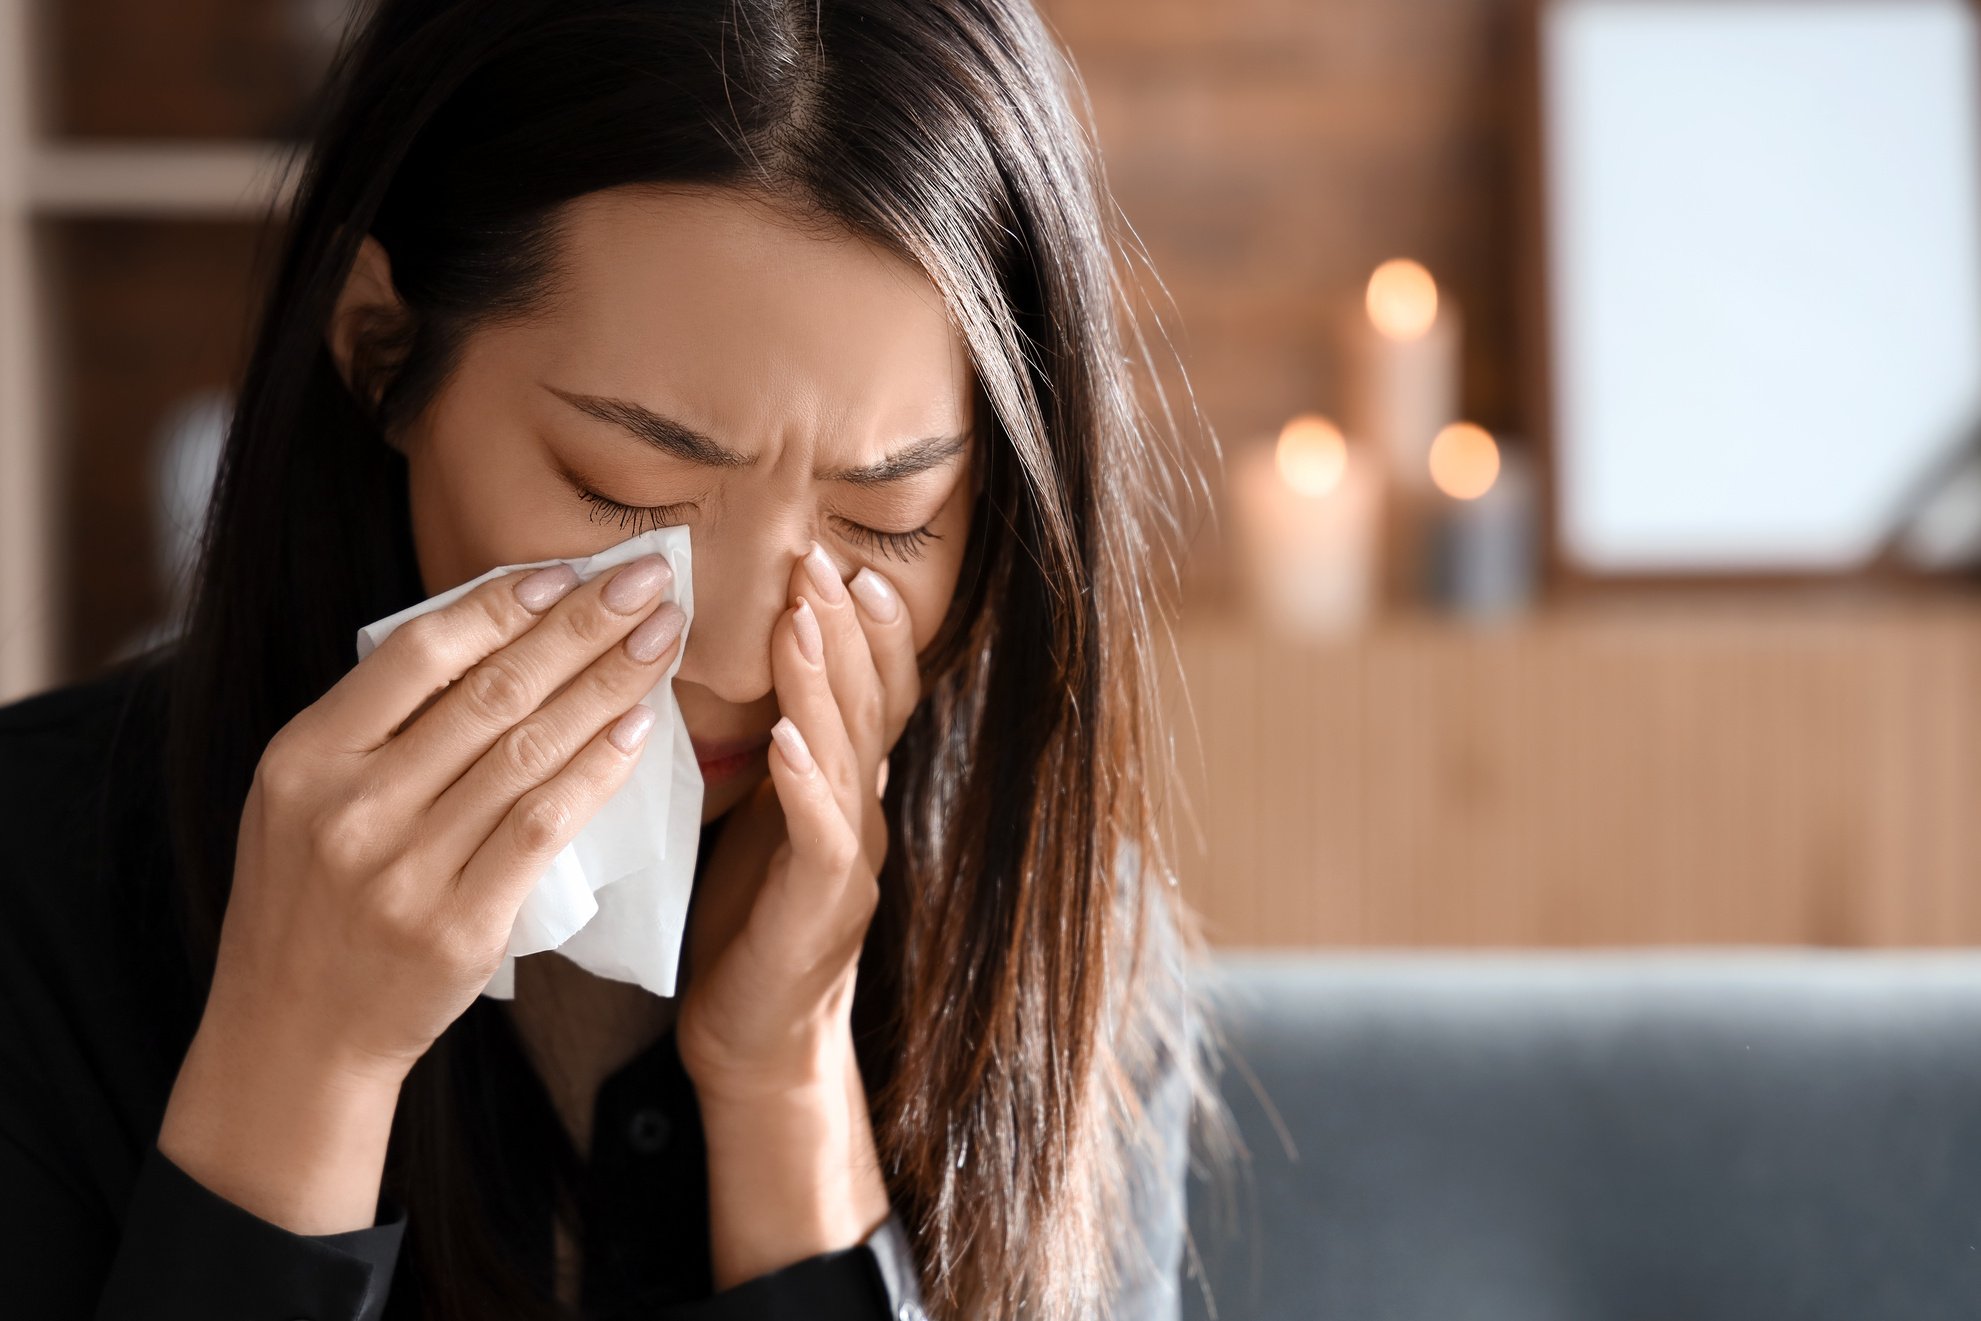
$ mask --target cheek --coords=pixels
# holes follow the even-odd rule
[[[632,534],[629,530],[594,521],[542,459],[540,448],[525,430],[487,428],[478,433],[450,418],[409,455],[409,497],[424,577],[445,586],[464,581],[496,565],[591,555]]]
[[[955,593],[974,520],[968,501],[968,481],[932,526],[941,535],[923,559],[907,566],[895,566],[891,573],[885,566],[875,565],[898,588],[914,622],[912,632],[917,650],[925,648],[933,639],[946,616]]]
[[[421,573],[432,592],[467,580],[499,564],[569,554],[537,536],[545,520],[531,516],[532,505],[540,509],[541,488],[532,482],[518,481],[501,445],[467,446],[452,419],[442,417],[408,447],[408,500]]]
[[[960,573],[961,558],[959,541],[957,553],[945,549],[940,555],[932,554],[921,563],[888,574],[889,581],[897,588],[912,620],[912,634],[917,650],[925,648],[934,638],[948,612]],[[877,571],[888,573],[877,566]]]

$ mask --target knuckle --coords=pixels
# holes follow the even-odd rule
[[[627,686],[628,668],[608,663],[610,656],[624,657],[624,651],[615,651],[599,662],[588,666],[572,679],[570,690],[581,702],[617,710],[624,705],[619,695]]]
[[[471,610],[492,626],[497,636],[507,639],[518,635],[533,625],[539,617],[523,607],[514,590],[515,584],[525,573],[512,573],[495,577],[457,604],[464,612]]]
[[[862,686],[850,702],[849,721],[855,729],[880,729],[885,716],[885,706],[883,696],[875,686]]]
[[[834,796],[842,802],[862,802],[865,794],[858,768],[842,763],[832,767],[828,777]]]
[[[570,809],[559,795],[539,792],[529,795],[519,801],[515,809],[515,834],[520,847],[531,853],[548,851],[561,840],[571,815]]]
[[[463,680],[469,699],[493,720],[501,724],[512,724],[533,710],[528,682],[508,662],[492,657],[475,666]]]
[[[288,807],[301,803],[308,790],[311,777],[307,759],[300,755],[293,736],[285,730],[277,733],[266,749],[255,770],[254,777],[264,797],[272,804]]]
[[[485,930],[485,924],[466,916],[441,918],[434,923],[429,942],[450,966],[492,971],[506,947],[506,933],[499,936],[492,934],[492,926]]]
[[[507,766],[525,783],[539,783],[558,770],[560,764],[556,751],[540,725],[534,722],[516,725],[502,739],[502,757]]]
[[[836,830],[827,833],[820,846],[821,863],[835,875],[845,875],[854,871],[859,855],[859,844],[848,830]]]
[[[396,628],[380,649],[395,643],[419,669],[437,668],[447,659],[449,652],[448,640],[450,633],[448,622],[442,617],[443,611],[415,617]]]
[[[611,612],[595,597],[587,601],[585,608],[572,611],[566,626],[568,634],[574,641],[595,649],[605,643],[616,631],[623,618]]]
[[[403,857],[381,869],[371,890],[373,897],[370,916],[382,942],[392,949],[416,951],[425,949],[429,945],[433,924],[432,913],[410,860]]]
[[[375,855],[379,839],[377,811],[372,804],[362,799],[352,799],[336,804],[316,817],[312,833],[316,855],[331,869],[342,874],[357,874],[366,871]]]

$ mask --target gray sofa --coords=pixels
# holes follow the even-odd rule
[[[1220,953],[1206,981],[1231,1059],[1218,1080],[1251,1158],[1226,1179],[1206,1165],[1200,1124],[1189,1187],[1193,1262],[1180,1289],[1185,1318],[1318,1318],[1335,1321],[1968,1321],[1981,1320],[1981,953],[1691,949],[1557,953]]]

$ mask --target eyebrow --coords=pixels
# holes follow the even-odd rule
[[[545,389],[581,412],[617,426],[661,452],[698,465],[722,468],[749,467],[756,459],[728,448],[712,437],[636,403],[574,392],[544,383]],[[942,465],[968,447],[972,435],[966,430],[960,434],[918,439],[872,463],[832,468],[815,474],[819,479],[863,486],[885,485]]]

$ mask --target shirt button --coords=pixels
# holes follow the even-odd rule
[[[927,1321],[926,1314],[922,1308],[912,1301],[903,1301],[896,1312],[900,1321]]]
[[[628,1136],[630,1143],[635,1150],[643,1154],[655,1154],[665,1146],[671,1130],[671,1125],[666,1114],[660,1109],[653,1107],[644,1107],[633,1113],[629,1123]]]

